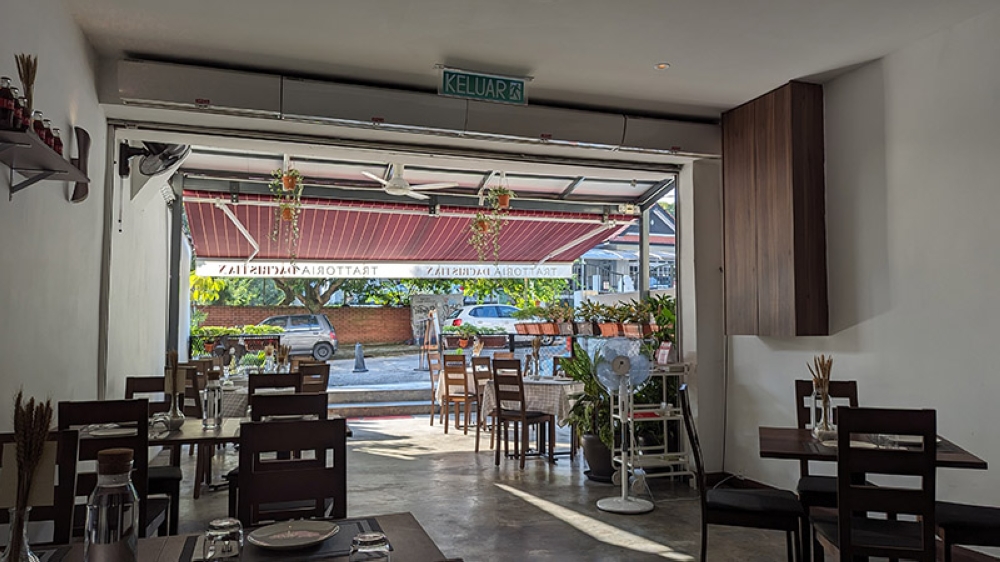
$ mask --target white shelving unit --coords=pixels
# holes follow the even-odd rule
[[[684,433],[684,419],[679,404],[669,403],[666,395],[668,378],[678,378],[677,388],[685,382],[691,366],[686,364],[654,365],[650,372],[650,377],[659,377],[663,380],[661,386],[663,394],[661,404],[638,404],[630,403],[628,409],[632,414],[626,421],[628,429],[627,435],[630,442],[637,443],[637,437],[635,433],[635,422],[660,422],[664,443],[660,445],[635,446],[636,453],[630,462],[626,462],[626,469],[635,476],[639,469],[645,478],[668,477],[684,477],[693,475],[689,468],[688,455]],[[618,396],[612,396],[612,418],[621,422],[621,404]],[[620,446],[616,446],[613,452],[613,464],[620,468],[625,456]],[[671,426],[675,428],[677,439],[677,450],[671,450],[669,437]],[[629,396],[630,402],[634,398]]]

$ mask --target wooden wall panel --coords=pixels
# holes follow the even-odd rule
[[[755,160],[753,145],[754,115],[754,104],[750,103],[735,109],[725,114],[723,118],[723,171],[724,241],[726,333],[732,335],[758,334],[756,221]]]

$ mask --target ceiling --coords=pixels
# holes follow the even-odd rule
[[[91,43],[105,57],[130,55],[432,90],[438,82],[437,63],[487,72],[534,76],[528,88],[529,100],[585,107],[612,108],[626,112],[714,118],[720,113],[793,79],[831,76],[839,70],[883,56],[909,42],[993,8],[996,0],[644,0],[419,0],[368,0],[361,2],[242,0],[67,0],[75,16]],[[665,71],[653,69],[661,61],[672,65]]]

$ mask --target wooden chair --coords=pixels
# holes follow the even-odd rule
[[[529,443],[529,426],[537,424],[540,437],[544,427],[548,426],[548,454],[549,462],[554,462],[555,426],[554,416],[542,412],[527,410],[524,389],[519,360],[501,360],[493,360],[493,377],[494,393],[497,403],[494,432],[499,437],[499,431],[503,431],[504,455],[509,457],[509,424],[514,423],[514,434],[520,433],[519,439],[515,440],[515,454],[519,459],[520,468],[524,469]],[[498,442],[495,455],[495,465],[500,466],[500,447]],[[539,446],[539,454],[543,452]]]
[[[466,366],[465,355],[449,355],[444,356],[442,387],[442,409],[444,432],[448,433],[449,418],[452,406],[454,406],[454,421],[455,429],[459,430],[459,421],[460,408],[464,409],[464,432],[467,436],[471,415],[471,406],[477,403],[477,396],[474,390],[469,387]]]
[[[300,392],[307,393],[326,393],[329,385],[330,367],[328,363],[308,363],[300,365],[299,372],[302,379],[301,388]]]
[[[251,407],[252,421],[273,421],[268,418],[276,416],[289,416],[293,415],[314,416],[322,421],[328,418],[327,394],[323,393],[302,394],[265,394],[251,395],[249,399]],[[239,466],[230,471],[226,476],[228,486],[229,516],[236,517],[238,506]]]
[[[58,430],[76,429],[93,424],[107,424],[112,423],[136,427],[136,434],[111,437],[93,437],[82,431],[79,440],[78,461],[96,461],[98,451],[110,448],[122,447],[132,449],[134,454],[132,480],[139,499],[140,536],[145,537],[158,528],[162,536],[168,532],[168,515],[169,499],[151,497],[148,492],[148,402],[144,399],[126,400],[84,401],[62,402],[58,404]],[[96,472],[77,472],[76,496],[88,497],[95,487],[97,480]],[[85,506],[79,504],[74,510],[73,530],[82,532],[85,524]]]
[[[800,460],[800,478],[797,484],[796,491],[807,515],[812,508],[822,508],[835,509],[837,505],[837,480],[835,476],[814,475],[810,474],[809,460]],[[813,382],[809,380],[795,380],[795,398],[797,427],[801,429],[811,428],[812,420],[810,409],[812,405]],[[837,421],[837,406],[844,405],[854,408],[859,406],[857,381],[830,380],[829,392],[833,405],[835,425]],[[808,547],[811,543],[811,525],[805,524],[802,530],[802,539],[805,546],[804,557],[808,562],[811,551]]]
[[[995,547],[1000,547],[1000,508],[947,502],[936,502],[936,521],[938,528],[938,536],[942,539],[944,551],[944,562],[952,562],[953,555],[952,550],[954,545],[961,545]]]
[[[442,367],[441,360],[441,354],[436,351],[428,351],[428,367],[430,379],[431,402],[430,411],[430,425],[433,426],[437,401],[438,384],[439,384]]]
[[[179,521],[179,506],[180,484],[184,476],[179,465],[180,459],[180,445],[169,446],[170,454],[170,466],[156,465],[148,468],[149,493],[153,495],[166,495],[170,500],[168,530],[168,534],[176,534]],[[164,394],[165,386],[165,377],[157,377],[126,377],[125,399],[146,398],[149,405],[149,415],[170,411],[170,398]],[[198,461],[197,466],[202,465]]]
[[[48,437],[48,441],[56,441],[56,479],[52,506],[32,506],[29,522],[52,521],[53,527],[51,542],[32,541],[31,545],[54,544],[65,544],[70,543],[74,508],[79,433],[75,430],[64,430],[56,432],[51,432]],[[16,459],[12,457],[7,459],[3,458],[2,444],[15,442],[13,433],[1,433],[0,438],[0,467],[12,473],[4,477],[16,478]],[[0,509],[0,525],[7,525],[11,522],[8,509]]]
[[[326,420],[271,422],[249,422],[241,425],[238,515],[244,526],[252,526],[268,520],[282,520],[306,517],[327,517],[337,519],[346,517],[346,424],[343,418]],[[294,451],[314,451],[312,458],[275,458],[275,453]],[[327,453],[332,451],[332,466]]]
[[[298,373],[282,373],[280,374],[253,374],[248,376],[248,395],[254,395],[258,389],[264,389],[293,388],[295,393],[302,393],[302,376]]]
[[[789,491],[769,489],[765,490],[733,489],[709,489],[706,483],[704,463],[700,444],[692,414],[687,385],[683,384],[678,391],[685,427],[690,445],[690,451],[694,461],[702,514],[701,529],[701,560],[705,562],[707,553],[708,524],[782,531],[786,532],[787,561],[801,560],[801,543],[799,539],[800,526],[805,515],[804,510],[795,494]]]
[[[484,428],[491,431],[492,426],[487,425],[487,420],[494,415],[483,410],[485,388],[487,383],[492,380],[492,360],[488,357],[476,357],[472,359],[472,367],[475,386],[475,391],[477,395],[477,416],[475,452],[479,453],[480,443],[480,431]]]
[[[516,358],[514,352],[506,351],[504,352],[494,352],[492,355],[492,359],[513,360]]]
[[[186,370],[184,395],[185,396],[183,412],[186,417],[193,417],[197,419],[203,419],[203,407],[201,397],[206,385],[207,375],[194,366],[183,366],[178,368]]]
[[[813,558],[821,561],[824,555],[821,544],[839,550],[839,560],[846,561],[876,557],[923,562],[933,562],[936,558],[935,512],[936,470],[936,412],[932,410],[900,410],[841,407],[838,418],[838,513],[836,519],[818,516],[811,519],[814,529]],[[868,435],[916,436],[921,441],[918,447],[902,446],[871,448],[851,445]],[[894,479],[893,485],[872,486],[867,480],[869,474],[908,477]],[[885,519],[888,514],[906,515],[916,520]]]

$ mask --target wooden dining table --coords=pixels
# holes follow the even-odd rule
[[[446,559],[437,546],[411,513],[398,513],[373,517],[390,542],[393,559],[411,562],[440,562]],[[163,537],[146,538],[138,540],[138,562],[188,562],[201,557],[194,554],[192,547],[198,536],[197,534]],[[83,543],[76,543],[71,545],[53,548],[60,557],[62,562],[83,562]],[[348,560],[348,556],[335,556],[331,557],[309,556],[307,552],[287,551],[288,558],[341,562]],[[257,548],[247,544],[244,548],[244,555],[247,549]],[[42,551],[48,548],[35,549]]]
[[[788,427],[759,427],[760,458],[767,458],[837,462],[837,448],[824,445],[814,437],[811,430]],[[938,467],[985,470],[989,467],[986,461],[946,439],[939,437],[936,454]]]

